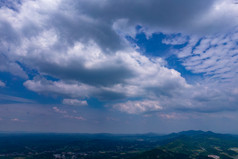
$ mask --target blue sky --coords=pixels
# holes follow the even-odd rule
[[[184,0],[180,1],[172,0],[106,0],[102,1],[90,0],[57,0],[53,1],[43,0],[21,0],[17,1],[3,0],[0,3],[0,131],[60,132],[98,133],[102,132],[117,133],[145,133],[149,132],[166,133],[195,129],[227,133],[238,133],[238,89],[237,85],[238,75],[238,16],[238,5],[232,0]]]

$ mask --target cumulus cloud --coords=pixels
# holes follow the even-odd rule
[[[214,0],[186,0],[182,1],[164,0],[152,0],[144,1],[128,0],[112,1],[108,0],[100,1],[93,0],[89,1],[81,0],[77,1],[67,0],[57,0],[53,1],[41,0],[37,1],[27,0],[16,6],[16,10],[9,7],[1,7],[0,12],[0,71],[6,71],[26,79],[27,75],[21,67],[20,63],[39,72],[39,76],[24,82],[24,86],[30,90],[43,94],[54,94],[63,96],[65,104],[80,104],[85,103],[74,99],[85,99],[93,97],[106,101],[115,100],[119,102],[112,107],[130,113],[140,113],[165,109],[177,108],[201,111],[210,109],[214,111],[210,105],[217,105],[216,109],[221,108],[223,103],[220,99],[228,100],[228,93],[222,91],[223,87],[216,91],[210,89],[206,91],[207,98],[203,93],[195,95],[198,90],[202,92],[209,84],[201,86],[193,86],[188,84],[178,71],[166,67],[166,61],[158,57],[148,57],[143,55],[126,40],[125,35],[135,36],[136,32],[134,28],[138,25],[142,26],[147,35],[154,32],[179,33],[186,36],[169,37],[163,40],[164,44],[173,45],[184,44],[188,41],[186,47],[177,52],[177,56],[182,59],[185,67],[195,73],[205,73],[214,77],[226,78],[236,74],[236,34],[215,37],[219,31],[223,33],[237,25],[237,6],[230,1]],[[43,77],[45,75],[52,76],[58,80],[48,80]],[[129,101],[125,103],[120,102],[132,99],[141,99],[141,101]],[[237,103],[232,94],[231,105]],[[228,56],[220,55],[224,51]],[[60,112],[56,106],[53,110]],[[214,55],[218,49],[220,53]],[[209,32],[209,36],[203,36]],[[219,66],[213,63],[218,62]]]
[[[62,81],[50,81],[43,78],[34,78],[34,80],[29,80],[24,83],[24,86],[33,91],[44,94],[50,93],[58,95],[61,95],[75,97],[87,97],[89,93],[90,93],[94,91],[92,87],[83,84],[73,83],[66,83]]]
[[[172,111],[187,112],[192,112],[211,113],[225,111],[233,111],[238,109],[237,105],[238,103],[238,96],[236,84],[213,82],[206,82],[194,85],[173,85],[175,81],[169,81],[169,79],[165,79],[168,85],[164,84],[161,86],[148,80],[147,82],[142,80],[139,78],[133,81],[134,85],[130,83],[122,85],[118,85],[111,87],[93,87],[86,85],[82,85],[79,83],[66,83],[62,81],[51,81],[40,78],[41,79],[29,80],[23,84],[28,88],[33,91],[40,93],[52,95],[58,95],[69,98],[64,99],[62,104],[71,105],[82,105],[84,100],[75,100],[76,98],[85,99],[92,97],[95,97],[101,100],[108,102],[107,106],[117,110],[131,114],[138,114],[156,111],[168,112]],[[134,98],[141,99],[135,101]],[[140,79],[142,84],[140,85]]]
[[[79,97],[84,98],[94,96],[104,100],[122,99],[129,98],[137,97],[162,96],[171,96],[176,93],[180,91],[180,88],[186,88],[191,86],[186,83],[184,78],[181,77],[180,73],[172,69],[169,69],[164,66],[164,62],[161,58],[157,58],[149,59],[148,57],[144,56],[137,52],[119,52],[112,56],[110,55],[104,56],[102,62],[101,61],[102,56],[94,57],[94,59],[91,58],[87,60],[84,60],[88,68],[96,67],[109,67],[107,68],[120,67],[122,63],[123,65],[122,71],[125,67],[126,68],[131,70],[132,74],[130,77],[125,77],[120,81],[114,81],[113,84],[101,85],[95,85],[90,83],[86,84],[80,81],[74,81],[70,82],[62,81],[50,81],[43,78],[35,78],[35,79],[26,81],[24,84],[27,88],[36,92],[43,93],[52,93],[64,95],[72,97]],[[107,63],[103,61],[121,61],[118,63]],[[110,74],[105,74],[108,75],[104,77],[106,82],[110,78]]]

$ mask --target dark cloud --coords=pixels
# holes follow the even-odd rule
[[[151,0],[147,1],[137,0],[129,0],[112,1],[108,0],[102,1],[86,1],[82,0],[73,4],[78,12],[93,17],[93,18],[110,24],[114,22],[119,19],[127,19],[130,25],[137,25],[139,24],[143,26],[155,29],[159,29],[156,31],[186,32],[191,31],[200,32],[209,28],[210,23],[208,24],[204,24],[200,23],[201,19],[209,14],[214,5],[219,0],[199,0],[201,1],[193,0],[183,0],[179,1],[171,0]]]
[[[87,84],[97,86],[108,86],[113,85],[119,83],[125,83],[125,80],[134,76],[134,72],[127,67],[122,65],[123,64],[114,64],[116,63],[102,65],[96,68],[87,68],[83,65],[83,61],[71,61],[71,63],[65,65],[61,65],[50,63],[43,63],[38,65],[39,67],[40,72],[49,74],[49,75],[65,80],[74,80]]]
[[[113,29],[111,25],[111,24],[106,21],[104,21],[93,19],[87,15],[82,14],[78,14],[72,13],[68,15],[64,15],[66,14],[59,12],[60,13],[57,12],[50,15],[50,18],[48,22],[49,27],[51,27],[56,30],[57,34],[62,42],[67,42],[67,44],[72,46],[75,42],[75,41],[86,42],[93,40],[94,41],[106,52],[111,52],[122,49],[126,46],[124,42]]]
[[[209,9],[216,0],[202,0],[198,1],[194,0],[183,0],[179,1],[169,0],[151,0],[147,1],[137,0],[127,0],[113,1],[107,0],[100,2],[93,1],[93,3],[88,1],[80,0],[82,1],[78,1],[78,4],[75,9],[79,8],[80,12],[85,13],[99,19],[114,19],[127,18],[134,22],[138,23],[143,22],[150,24],[164,24],[171,25],[180,23],[184,23],[184,21],[188,21],[197,16],[200,16]]]

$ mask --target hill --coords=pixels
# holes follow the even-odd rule
[[[234,159],[238,158],[238,138],[234,136],[230,135],[218,134],[212,132],[194,131],[188,131],[184,132],[176,133],[168,135],[167,143],[152,150],[144,152],[134,158],[141,159],[156,159],[154,158],[167,159],[171,158],[180,159],[189,159],[198,158],[203,159],[207,158],[222,159]]]
[[[54,158],[63,159],[109,159],[113,158],[116,159],[157,159],[155,158],[164,159],[212,159],[210,158],[219,159],[238,159],[238,137],[233,135],[219,134],[211,132],[197,131],[185,131],[178,133],[174,133],[167,135],[161,135],[150,133],[146,134],[128,135],[102,134],[45,134],[23,133],[17,133],[13,134],[5,133],[0,133],[0,159],[14,159],[18,158],[25,159],[56,159]]]

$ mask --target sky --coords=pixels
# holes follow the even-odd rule
[[[51,132],[84,133],[168,133],[189,130],[199,130],[238,134],[238,68],[238,4],[237,0],[99,0],[0,0],[0,132]]]

